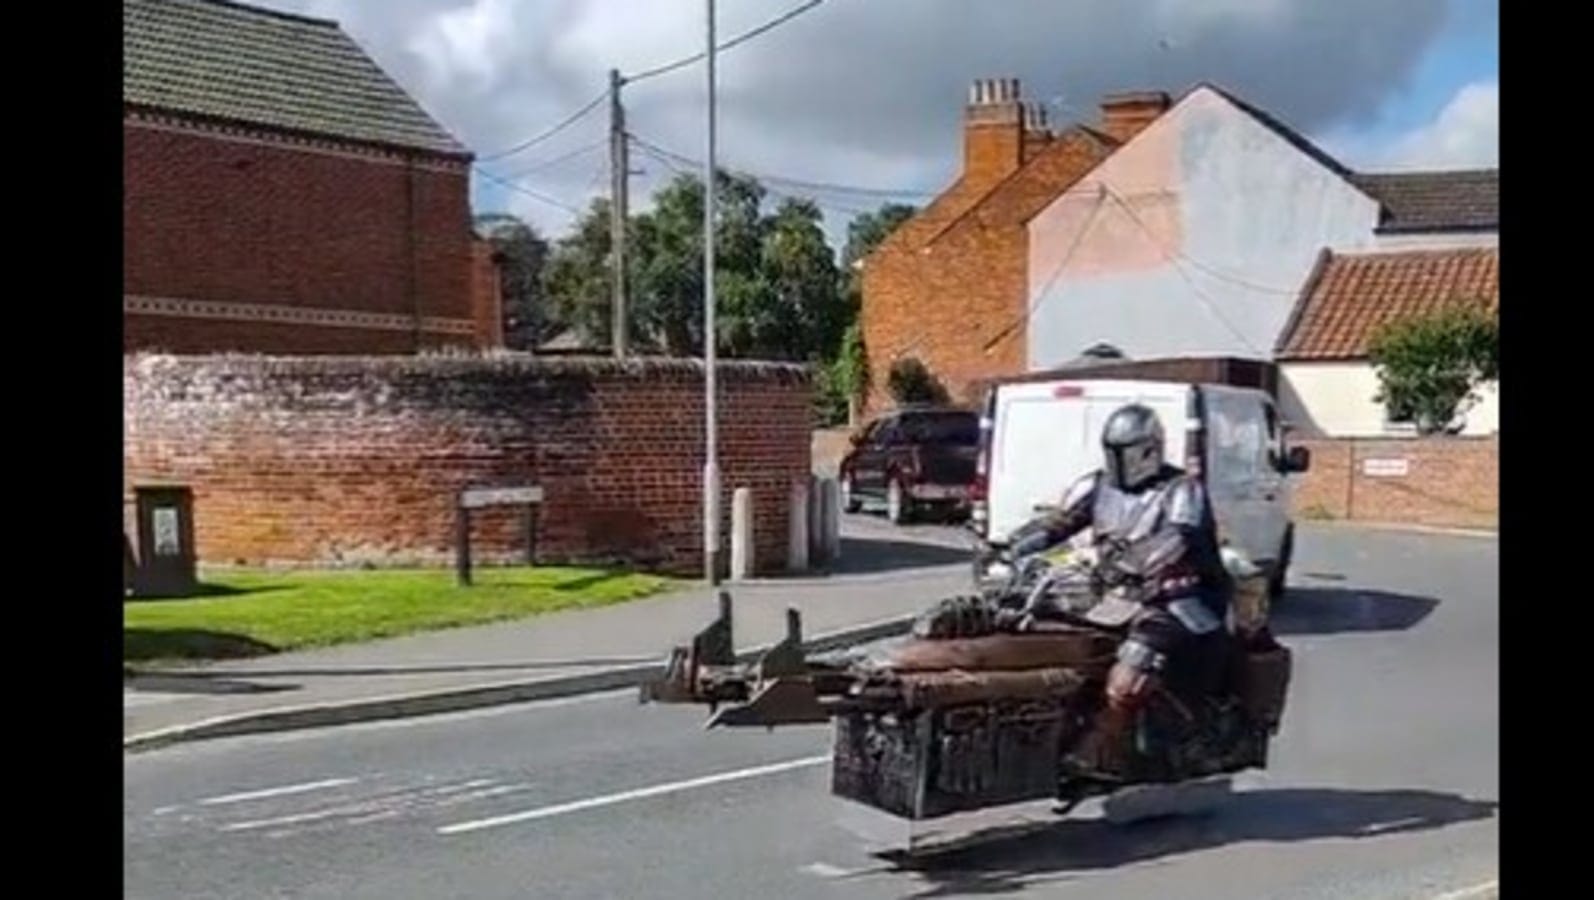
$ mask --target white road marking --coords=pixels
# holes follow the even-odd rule
[[[225,795],[202,799],[198,802],[203,805],[221,805],[298,794],[356,783],[359,778],[350,777],[346,778],[336,778]]]
[[[230,823],[222,826],[220,830],[224,832],[252,831],[288,825],[319,821],[340,816],[358,816],[396,808],[401,810],[415,804],[426,797],[432,797],[480,788],[493,784],[493,778],[474,780],[454,785],[446,785],[413,792],[404,792],[318,810],[263,819]]]
[[[803,871],[826,878],[843,878],[850,875],[853,871],[822,862],[815,862],[803,867]]]
[[[1481,900],[1498,896],[1499,884],[1498,880],[1492,880],[1465,888],[1438,895],[1434,900]]]
[[[536,820],[599,807],[658,796],[734,781],[819,765],[830,761],[831,754],[820,755],[668,783],[539,808],[522,812],[443,826],[438,829],[439,834],[450,835]]]

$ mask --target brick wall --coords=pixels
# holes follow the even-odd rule
[[[1498,438],[1462,438],[1301,440],[1293,442],[1312,451],[1312,469],[1298,480],[1294,492],[1295,516],[1302,519],[1325,518],[1486,529],[1498,528],[1499,488]]]
[[[468,177],[463,161],[287,143],[259,134],[226,134],[132,117],[124,122],[124,293],[134,296],[468,320],[472,318]],[[195,332],[170,341],[175,325],[131,322],[123,345],[129,349],[280,351],[280,338],[271,325],[168,317]],[[386,353],[407,338],[406,352],[430,344],[471,344],[472,336],[429,336],[367,328],[336,328],[311,336],[325,326],[301,323],[292,327],[306,334],[303,346],[289,347],[294,352]]]
[[[472,255],[471,284],[473,317],[475,322],[477,347],[485,349],[499,349],[505,347],[500,257],[491,242],[483,240],[473,240],[471,246]]]
[[[1104,152],[1100,145],[1073,132],[1041,147],[1033,158],[974,207],[956,210],[957,216],[944,221],[946,205],[965,206],[968,189],[962,182],[885,242],[866,260],[863,276],[862,328],[872,381],[866,409],[873,412],[890,405],[883,386],[893,360],[915,355],[940,379],[957,401],[975,402],[977,386],[988,379],[1022,373],[1027,368],[1027,333],[1025,327],[1028,286],[1027,219],[1091,168]]]
[[[674,360],[537,359],[507,354],[498,356],[347,357],[137,356],[124,360],[124,483],[129,492],[135,484],[177,482],[195,488],[197,549],[203,562],[259,564],[445,564],[453,558],[454,494],[466,484],[541,484],[547,492],[539,523],[539,561],[620,560],[687,575],[701,572],[702,365]],[[785,563],[790,484],[810,472],[810,384],[802,367],[733,362],[721,366],[721,463],[727,522],[732,488],[748,485],[755,494],[756,568],[777,572]],[[484,559],[513,559],[525,544],[514,513],[505,509],[481,516],[473,543]]]

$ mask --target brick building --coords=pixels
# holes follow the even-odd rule
[[[954,183],[880,245],[864,262],[862,324],[872,377],[868,408],[877,409],[886,401],[881,391],[892,361],[907,357],[919,358],[956,398],[968,400],[975,384],[992,377],[1023,372],[1026,365],[1026,299],[1029,287],[1027,223],[1035,214],[1166,109],[1170,101],[1166,94],[1141,92],[1112,95],[1103,100],[1100,126],[1075,125],[1055,132],[1048,127],[1043,108],[1023,101],[1017,79],[979,80],[972,86],[964,117],[962,173]]]
[[[500,307],[490,253],[476,245],[470,226],[469,171],[472,156],[367,56],[336,23],[214,0],[124,0],[124,350],[155,349],[181,353],[236,351],[271,353],[407,353],[438,346],[493,346],[501,340]]]

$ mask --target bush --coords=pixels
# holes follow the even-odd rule
[[[1496,319],[1479,305],[1400,319],[1383,326],[1372,338],[1369,355],[1378,370],[1381,390],[1375,399],[1387,406],[1392,421],[1413,421],[1422,435],[1453,430],[1459,417],[1477,400],[1476,388],[1498,379],[1498,327]]]
[[[949,394],[944,386],[921,361],[914,357],[907,357],[895,361],[888,372],[887,387],[888,391],[897,404],[943,404],[949,401]]]

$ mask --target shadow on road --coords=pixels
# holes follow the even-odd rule
[[[169,628],[123,627],[123,661],[170,659],[239,659],[265,655],[278,652],[277,647],[244,635],[198,629]]]
[[[1292,587],[1271,612],[1270,621],[1274,632],[1281,635],[1313,635],[1406,630],[1416,625],[1429,615],[1440,602],[1432,598],[1380,591],[1345,588]]]
[[[1242,842],[1293,842],[1326,839],[1357,839],[1433,829],[1494,816],[1498,803],[1445,793],[1417,790],[1364,791],[1312,788],[1236,792],[1223,807],[1206,816],[1148,821],[1119,827],[1100,820],[1066,821],[1011,839],[898,864],[902,869],[915,872],[930,885],[914,897],[931,897],[1005,893],[1023,890],[1029,880],[1109,868]]]
[[[124,687],[140,691],[156,693],[214,695],[272,693],[296,690],[301,686],[296,684],[265,684],[232,677],[223,677],[204,675],[134,673],[124,678]]]

